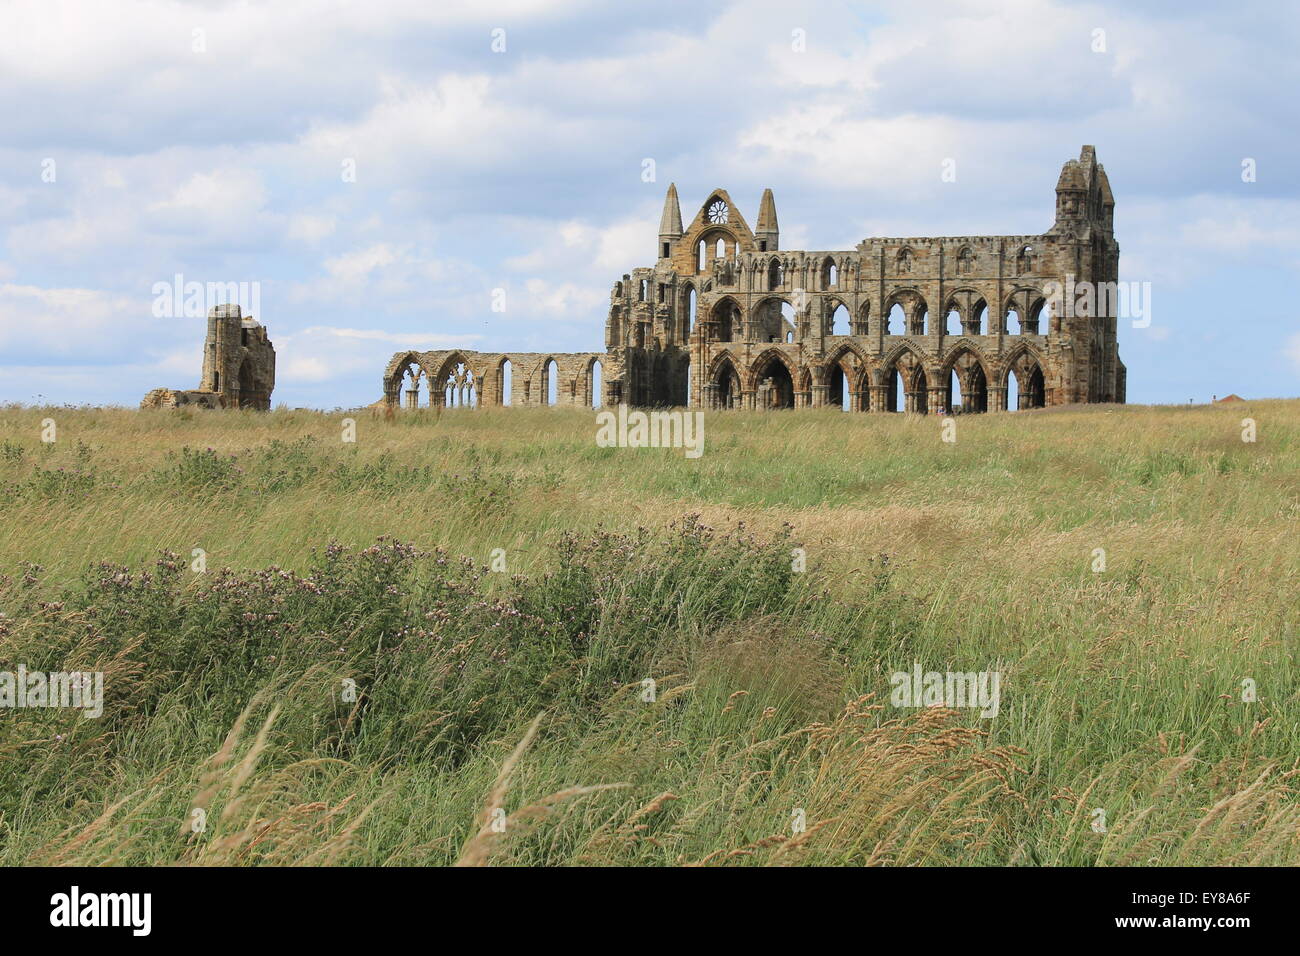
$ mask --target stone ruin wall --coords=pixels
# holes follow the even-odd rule
[[[268,411],[271,406],[271,396],[275,382],[275,351],[265,327],[250,316],[243,316],[239,304],[212,307],[208,313],[200,386],[195,390],[152,389],[139,404],[142,409],[173,408],[190,405],[203,408],[241,408]]]
[[[599,362],[602,373],[609,360],[605,353],[487,353],[465,350],[442,350],[422,352],[410,351],[396,354],[384,372],[384,395],[379,404],[406,409],[425,407],[447,408],[466,407],[547,406],[552,372],[555,379],[556,405],[590,408],[596,396]]]
[[[592,407],[596,362],[600,362],[600,404],[763,409],[837,407],[851,411],[974,412],[1008,410],[1014,381],[1019,407],[1126,400],[1126,370],[1118,354],[1113,300],[1095,315],[1069,315],[1049,294],[1050,284],[1117,282],[1119,249],[1113,234],[1114,199],[1105,172],[1089,145],[1064,165],[1056,187],[1055,221],[1045,233],[1028,235],[865,239],[852,250],[782,251],[772,190],[765,190],[753,230],[723,188],[712,192],[688,227],[683,224],[675,186],[670,184],[659,229],[656,264],[627,272],[611,291],[604,353],[486,353],[453,350],[397,353],[385,371],[383,404],[391,408],[501,406],[504,402],[503,368],[511,366],[510,406],[548,405],[548,362],[555,361],[558,405]]]

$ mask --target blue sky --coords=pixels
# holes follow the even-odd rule
[[[1289,293],[1300,269],[1300,57],[1300,11],[1273,3],[1066,4],[1057,2],[727,3],[445,2],[124,2],[7,0],[0,20],[0,402],[134,405],[151,388],[197,386],[203,320],[153,316],[153,285],[173,280],[259,283],[260,313],[278,350],[276,404],[336,408],[377,400],[384,363],[399,349],[600,350],[610,285],[632,267],[653,264],[662,193],[675,180],[688,219],[713,187],[724,187],[752,223],[763,187],[774,188],[784,248],[850,248],[865,237],[1038,233],[1050,227],[1059,166],[1093,143],[1114,187],[1122,279],[1152,283],[1151,326],[1119,328],[1131,402],[1186,402],[1234,392],[1248,397],[1300,395],[1300,325]],[[491,311],[494,288],[506,289],[506,312]],[[943,160],[955,160],[956,182],[941,180]],[[1243,182],[1242,161],[1254,160],[1255,182]],[[493,51],[493,30],[504,30],[505,51]],[[643,182],[644,159],[654,159],[654,182]]]

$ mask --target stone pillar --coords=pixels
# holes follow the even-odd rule
[[[418,389],[410,389],[406,391],[406,408],[413,409],[418,407],[418,400],[419,394]]]
[[[825,406],[828,400],[829,386],[822,384],[813,384],[811,387],[811,408],[819,408]]]
[[[941,385],[937,386],[929,386],[928,391],[928,409],[932,414],[942,410],[945,415],[952,411],[948,407],[946,388]]]
[[[1001,386],[989,385],[987,389],[988,412],[999,412],[1007,410],[1007,386]]]

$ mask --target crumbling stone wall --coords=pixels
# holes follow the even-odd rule
[[[728,408],[840,407],[855,411],[980,412],[1008,409],[1013,378],[1020,407],[1126,400],[1126,371],[1117,350],[1115,300],[1106,297],[1090,315],[1064,307],[1069,288],[1115,289],[1119,250],[1113,231],[1114,196],[1092,146],[1083,146],[1079,159],[1065,162],[1057,184],[1054,223],[1044,234],[865,239],[852,250],[782,251],[774,198],[766,189],[752,230],[725,189],[713,190],[688,227],[684,227],[675,185],[669,186],[659,229],[656,265],[632,270],[613,285],[603,353],[553,354],[446,351],[397,353],[384,373],[384,401],[391,407],[505,405],[504,366],[512,368],[509,405],[546,405],[550,361],[559,383],[555,404],[591,407],[598,361],[602,404]]]
[[[239,304],[212,307],[208,314],[200,387],[196,390],[184,391],[161,388],[150,391],[141,402],[141,408],[168,408],[191,404],[209,408],[224,407],[268,410],[275,381],[275,351],[265,328],[251,316],[243,316]]]
[[[1005,410],[1012,374],[1027,407],[1078,402],[1124,402],[1127,373],[1118,353],[1113,298],[1093,315],[1071,315],[1052,291],[1092,283],[1114,290],[1120,251],[1113,235],[1114,196],[1093,148],[1085,145],[1079,159],[1065,163],[1056,187],[1055,222],[1044,234],[866,239],[853,250],[781,251],[773,192],[766,190],[752,231],[725,189],[712,192],[688,227],[683,228],[675,187],[670,185],[660,226],[657,263],[626,274],[614,285],[606,327],[606,396],[635,405],[686,404],[712,408],[841,407],[864,411],[953,409],[953,378],[961,392],[961,411]]]
[[[385,404],[402,408],[433,407],[437,408],[559,405],[591,408],[600,394],[598,380],[607,356],[602,353],[487,353],[463,350],[441,350],[424,352],[409,351],[396,354],[385,369],[383,383]],[[554,382],[554,402],[549,401],[552,378]]]

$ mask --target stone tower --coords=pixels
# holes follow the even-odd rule
[[[275,353],[265,328],[251,316],[242,316],[239,304],[215,306],[208,313],[202,377],[199,389],[225,397],[227,407],[269,410],[271,393],[274,386]]]
[[[243,316],[239,304],[214,306],[208,311],[201,380],[198,390],[153,389],[141,402],[141,408],[163,408],[194,404],[204,407],[244,408],[268,411],[275,380],[275,351],[265,328],[251,316]]]

